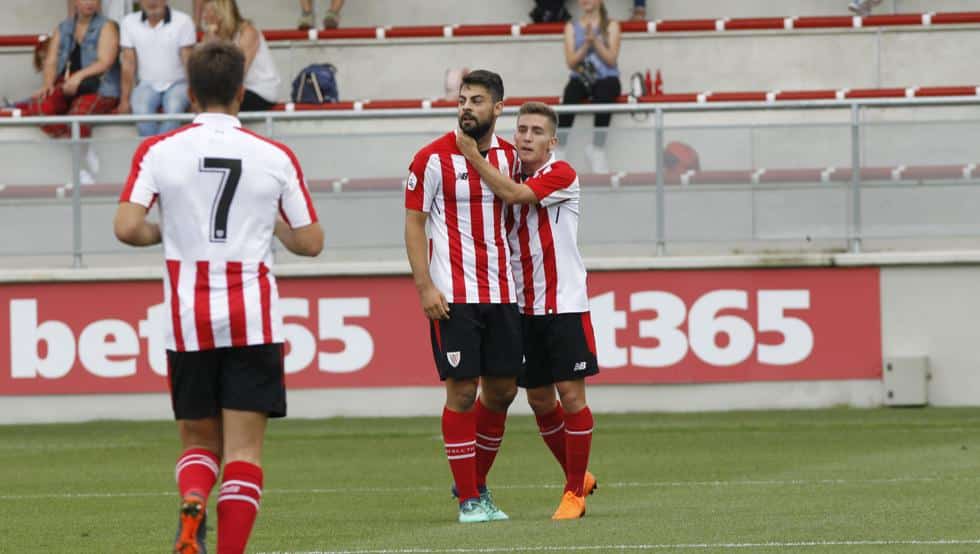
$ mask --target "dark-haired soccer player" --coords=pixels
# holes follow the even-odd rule
[[[188,62],[190,97],[200,112],[192,124],[142,142],[135,155],[113,224],[119,240],[137,247],[163,243],[166,265],[164,292],[170,311],[167,345],[168,373],[173,408],[184,451],[176,464],[176,478],[182,501],[174,553],[201,553],[205,547],[205,516],[208,497],[218,477],[224,457],[223,478],[217,501],[218,525],[217,551],[222,554],[243,553],[257,514],[263,487],[263,473],[260,463],[267,417],[285,417],[286,403],[283,376],[283,333],[276,282],[271,272],[271,247],[274,234],[291,252],[312,257],[322,250],[323,234],[298,162],[290,148],[243,129],[236,116],[244,94],[244,54],[231,43],[213,42],[196,47]],[[145,215],[156,200],[160,206],[160,225],[148,222]]]
[[[593,426],[593,417],[586,402],[585,377],[598,373],[594,335],[590,317],[585,268],[577,244],[580,190],[577,174],[567,162],[557,160],[551,151],[557,146],[556,130],[559,121],[554,111],[545,104],[530,101],[520,108],[515,139],[521,164],[519,183],[498,172],[480,156],[476,144],[466,136],[457,137],[458,147],[497,196],[512,207],[507,221],[518,300],[523,314],[523,331],[526,362],[524,374],[519,382],[526,390],[529,403],[536,416],[541,435],[565,471],[566,484],[560,504],[553,516],[555,520],[579,518],[585,514],[585,496],[592,493],[597,481],[587,470]]]
[[[486,477],[502,441],[507,410],[515,395],[522,362],[521,325],[509,261],[510,252],[504,229],[505,206],[456,147],[456,135],[472,136],[481,159],[503,175],[513,174],[516,164],[515,148],[493,134],[495,123],[503,108],[504,87],[499,74],[479,69],[466,75],[459,90],[458,127],[420,150],[413,159],[407,181],[405,235],[406,249],[423,310],[430,321],[432,349],[440,378],[445,383],[446,401],[441,421],[445,447],[460,504],[458,520],[463,523],[507,519],[506,514],[496,507],[486,487]]]

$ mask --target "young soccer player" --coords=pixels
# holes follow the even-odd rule
[[[521,166],[518,183],[498,171],[481,157],[474,141],[463,135],[457,137],[457,146],[498,198],[511,205],[507,222],[508,236],[512,252],[511,260],[523,322],[525,372],[519,382],[526,390],[529,403],[536,416],[541,435],[565,472],[566,484],[560,505],[552,517],[557,520],[580,518],[585,514],[585,497],[596,489],[596,479],[587,469],[593,428],[593,418],[586,401],[585,378],[599,373],[586,286],[586,272],[577,244],[580,187],[576,172],[567,162],[557,160],[551,151],[557,146],[556,132],[558,120],[554,111],[545,104],[530,101],[520,108],[515,139]]]

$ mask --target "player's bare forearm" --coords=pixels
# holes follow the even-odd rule
[[[314,257],[320,254],[323,248],[324,234],[319,223],[313,223],[309,225],[297,228],[292,228],[282,218],[276,220],[274,234],[287,249],[294,254],[303,256]]]
[[[470,137],[462,133],[457,133],[457,145],[461,152],[467,160],[477,171],[482,179],[496,196],[506,203],[511,204],[535,204],[538,200],[533,191],[526,185],[515,182],[492,165],[480,153],[474,140]]]
[[[413,277],[420,299],[423,310],[430,319],[449,319],[449,306],[447,301],[434,285],[428,267],[428,258],[427,239],[425,233],[425,226],[427,214],[413,210],[406,210],[405,229],[405,237],[406,251]]]
[[[159,244],[163,238],[158,224],[146,221],[146,208],[141,205],[129,202],[124,202],[119,205],[114,221],[114,232],[118,240],[126,244],[139,247]]]
[[[428,286],[432,286],[432,282],[428,267],[427,239],[425,235],[425,229],[426,213],[410,210],[406,210],[405,229],[405,239],[406,251],[416,288],[420,290]]]

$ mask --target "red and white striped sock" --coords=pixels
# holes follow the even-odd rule
[[[475,411],[461,412],[452,411],[448,407],[443,410],[442,421],[442,429],[446,454],[454,480],[458,496],[460,502],[469,499],[479,497],[476,481],[476,439],[476,426]]]
[[[263,472],[259,466],[243,461],[234,461],[226,465],[217,503],[218,521],[218,529],[217,548],[218,554],[240,554],[244,552],[258,512],[263,487]]]
[[[205,449],[194,448],[184,451],[176,463],[175,476],[179,491],[182,498],[192,493],[200,496],[205,503],[219,475],[220,461],[217,454]]]
[[[575,414],[565,413],[566,467],[566,484],[565,491],[571,491],[578,496],[583,496],[584,480],[589,458],[594,422],[591,410],[587,406]]]
[[[482,487],[486,487],[487,476],[492,466],[503,439],[507,414],[506,412],[501,413],[490,410],[477,398],[475,410],[476,424],[476,474],[478,491]]]
[[[541,437],[544,441],[562,468],[563,474],[566,470],[566,454],[565,447],[566,440],[564,431],[565,427],[564,417],[565,415],[562,405],[558,402],[555,409],[550,413],[540,416],[535,415]]]

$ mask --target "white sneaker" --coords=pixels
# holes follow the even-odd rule
[[[81,169],[80,172],[79,179],[82,186],[92,185],[96,184],[95,183],[94,177],[92,173],[85,169]]]
[[[97,155],[93,146],[89,145],[86,152],[85,161],[89,171],[93,174],[98,174],[100,170],[100,161]]]
[[[590,144],[585,146],[585,155],[591,167],[593,173],[598,174],[605,174],[609,173],[608,161],[605,148]]]

